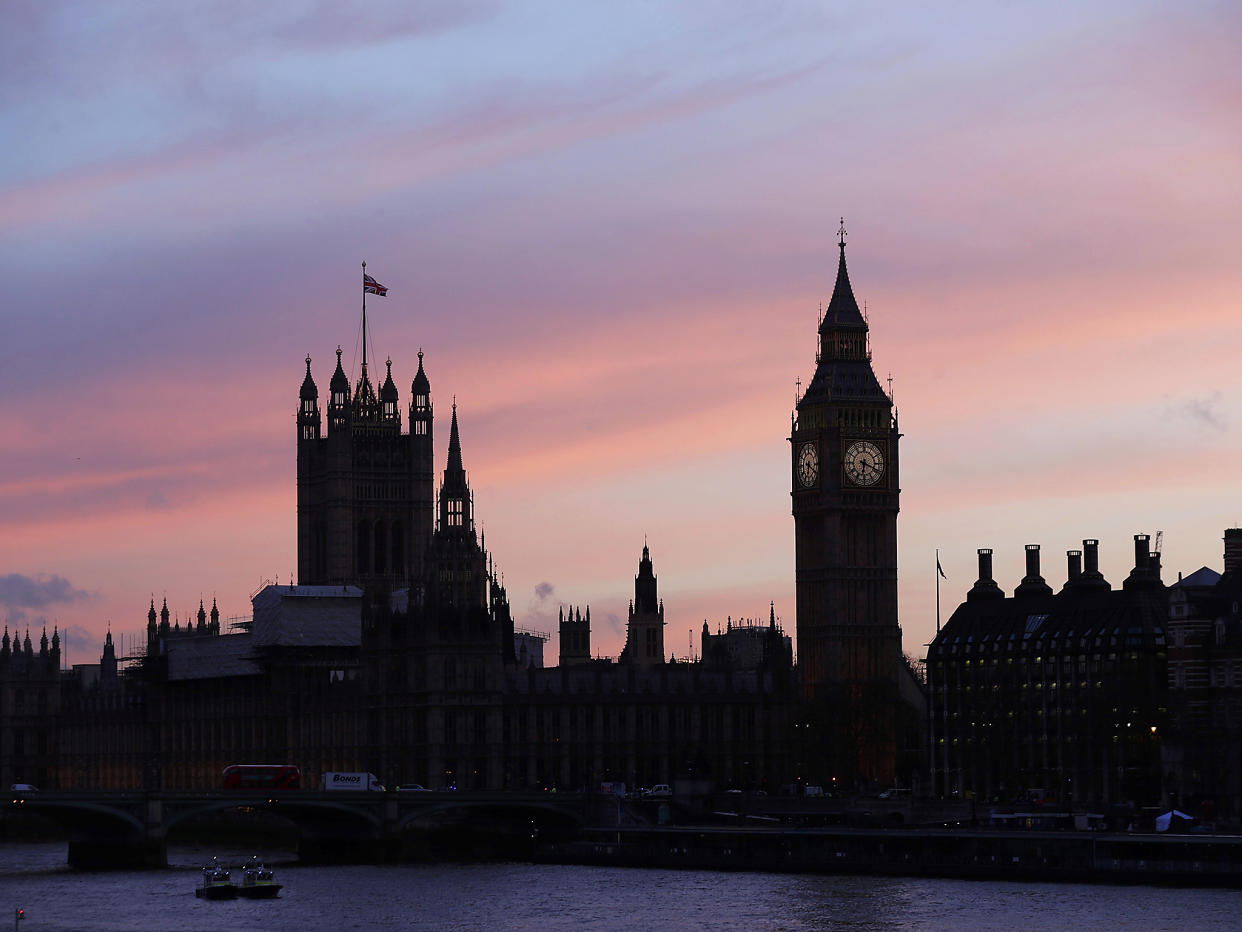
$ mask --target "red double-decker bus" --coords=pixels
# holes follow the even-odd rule
[[[255,764],[235,764],[224,768],[222,776],[222,785],[224,789],[249,789],[272,790],[299,789],[301,784],[300,768],[293,765]]]

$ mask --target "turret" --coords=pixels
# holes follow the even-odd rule
[[[215,599],[213,596],[213,606],[210,613],[210,633],[218,635],[220,631],[219,618],[219,613]]]
[[[591,659],[590,630],[590,610],[588,606],[585,622],[579,608],[576,619],[574,610],[571,606],[567,617],[562,607],[559,616],[559,665],[564,666],[584,664]]]
[[[474,536],[471,496],[462,459],[455,402],[452,408],[452,414],[447,462],[443,475],[440,493],[439,529],[441,533],[468,535]]]
[[[337,365],[330,383],[330,397],[328,410],[329,436],[344,429],[348,418],[350,391],[348,378],[344,372],[341,361],[342,350],[339,344],[336,351],[337,359]]]
[[[200,597],[200,606],[197,615],[197,623],[195,631],[196,634],[207,634],[206,623],[206,614],[203,601]]]
[[[411,477],[413,486],[412,517],[410,539],[409,577],[414,580],[423,576],[423,560],[434,529],[435,521],[433,414],[429,380],[423,366],[424,355],[421,348],[418,353],[418,368],[411,384],[411,400],[409,408],[409,434]]]
[[[386,361],[387,371],[387,377],[380,391],[381,420],[386,424],[400,428],[400,418],[398,406],[398,390],[393,380],[391,370],[392,361],[389,357]]]
[[[101,680],[106,683],[115,681],[117,677],[117,660],[113,641],[110,630],[107,631],[100,663],[100,672]]]
[[[410,432],[412,436],[430,436],[430,421],[432,412],[429,381],[423,366],[424,352],[420,349],[418,353],[418,370],[411,384],[410,425]],[[424,426],[418,428],[419,423]]]
[[[434,599],[442,605],[452,606],[463,613],[488,608],[487,590],[488,579],[486,558],[479,544],[474,524],[473,503],[463,463],[456,409],[454,404],[446,466],[442,475],[439,504],[439,523],[427,552],[424,575],[433,588]]]
[[[166,598],[165,596],[160,613],[159,635],[164,636],[168,636],[171,630],[169,621],[170,615]]]
[[[301,441],[317,440],[320,435],[321,422],[318,406],[318,394],[317,387],[311,375],[311,357],[308,353],[306,360],[306,374],[300,390],[298,414],[297,419],[299,431],[299,437]]]
[[[664,644],[663,640],[664,610],[657,594],[657,581],[654,574],[648,546],[644,543],[638,574],[635,578],[635,594],[629,610],[626,643],[620,658],[621,662],[643,665],[659,664],[664,662]]]

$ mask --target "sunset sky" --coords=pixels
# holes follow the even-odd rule
[[[616,655],[644,539],[648,541],[667,612],[666,650],[684,658],[690,630],[775,611],[792,634],[794,565],[788,440],[796,380],[813,374],[817,312],[835,281],[839,217],[845,216],[851,282],[869,312],[876,373],[892,382],[901,422],[900,613],[906,651],[920,658],[935,630],[934,551],[940,550],[945,617],[975,579],[975,548],[994,547],[996,580],[1009,591],[1021,580],[1024,543],[1040,543],[1049,584],[1064,583],[1066,550],[1098,537],[1104,576],[1119,585],[1132,563],[1134,533],[1164,531],[1165,580],[1221,561],[1223,528],[1242,524],[1242,366],[1242,4],[1185,2],[871,4],[789,3],[61,3],[19,0],[0,9],[0,609],[11,633],[59,625],[70,664],[96,660],[104,633],[136,635],[152,595],[183,619],[214,596],[224,616],[248,614],[250,593],[296,569],[294,415],[308,352],[323,397],[339,343],[355,377],[360,359],[360,261],[391,291],[367,304],[374,353],[391,359],[404,410],[421,346],[437,412],[437,469],[442,469],[453,396],[478,517],[521,626],[553,632],[558,605],[591,605],[597,653]]]

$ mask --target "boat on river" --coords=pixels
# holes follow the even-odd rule
[[[195,897],[213,900],[235,899],[239,888],[233,884],[228,870],[213,859],[212,863],[203,867],[202,872],[202,884],[195,889]]]
[[[245,898],[258,899],[275,898],[282,888],[282,884],[276,883],[274,879],[274,872],[258,861],[257,856],[248,863],[244,869],[240,886],[236,887],[237,894]]]

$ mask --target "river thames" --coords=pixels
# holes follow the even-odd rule
[[[17,906],[27,911],[20,932],[47,930],[299,930],[434,929],[457,930],[541,929],[864,930],[1220,929],[1238,927],[1242,893],[1228,890],[658,870],[537,865],[513,863],[303,867],[287,852],[264,852],[285,887],[278,900],[210,902],[194,898],[199,864],[216,854],[229,866],[243,862],[253,851],[169,847],[169,870],[77,873],[65,867],[66,845],[4,843],[0,849],[0,928],[6,928]]]

